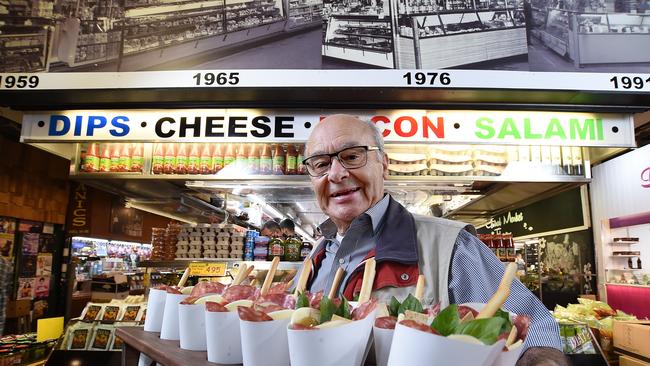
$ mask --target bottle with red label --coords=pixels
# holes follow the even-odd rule
[[[191,146],[189,155],[188,159],[187,172],[189,174],[200,174],[200,157],[199,152],[200,144],[192,143]]]
[[[236,149],[234,145],[230,143],[226,145],[226,148],[223,157],[223,167],[225,168],[229,166],[231,164],[235,162],[236,156]]]
[[[213,174],[214,172],[212,160],[212,156],[211,145],[207,143],[204,143],[201,149],[199,168],[200,170],[200,174]]]
[[[131,148],[131,144],[129,143],[124,143],[120,152],[118,168],[120,172],[129,172],[131,169],[131,153],[132,155]]]
[[[272,163],[272,170],[274,175],[283,175],[285,172],[285,153],[283,148],[281,144],[276,144],[274,149]]]
[[[90,143],[87,148],[84,159],[86,161],[83,163],[84,171],[87,172],[97,172],[99,169],[100,158],[99,155],[99,143]]]
[[[259,173],[263,175],[268,175],[272,174],[272,153],[271,148],[269,144],[264,144],[261,151],[260,156],[260,166]]]
[[[134,143],[132,147],[131,163],[130,172],[142,172],[143,167],[144,163],[143,150],[143,143]]]
[[[109,170],[112,172],[119,172],[120,170],[119,166],[120,154],[120,144],[115,143],[111,145],[110,152],[110,166]]]
[[[188,151],[186,143],[180,143],[176,157],[176,163],[175,174],[187,174],[188,162]]]
[[[286,152],[286,159],[285,157],[286,165],[285,174],[289,175],[293,175],[297,174],[297,164],[298,152],[293,144],[289,144],[287,147]]]
[[[298,149],[297,164],[297,174],[301,175],[306,174],[306,169],[303,163],[302,163],[305,158],[305,145],[301,144]]]
[[[218,173],[224,166],[224,154],[223,145],[221,144],[216,144],[213,149],[212,158],[212,172],[214,173]]]
[[[152,170],[153,174],[162,174],[164,169],[163,170],[164,162],[164,144],[158,143],[155,146],[153,153],[152,160]]]
[[[175,172],[176,164],[177,148],[176,144],[166,144],[164,153],[163,168],[163,174],[172,174]]]

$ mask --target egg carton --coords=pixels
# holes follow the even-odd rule
[[[243,250],[244,245],[243,244],[239,245],[235,244],[231,244],[230,246],[230,250]]]
[[[202,242],[204,246],[213,246],[217,244],[214,240],[205,240]]]
[[[411,164],[426,163],[427,158],[426,154],[416,153],[388,153],[389,164]]]
[[[202,240],[199,238],[192,238],[192,240],[190,240],[189,245],[200,245],[202,244]]]
[[[185,258],[202,258],[202,254],[200,253],[188,253],[187,257]]]
[[[194,238],[201,237],[202,233],[200,232],[192,231],[194,232],[191,232],[189,236],[191,237],[189,238]]]
[[[216,252],[218,254],[229,254],[229,250],[227,249],[217,249]]]
[[[221,257],[217,257],[216,253],[208,253],[210,254],[205,254],[204,253],[203,258],[207,258],[214,259],[219,258]]]
[[[187,234],[180,234],[177,236],[177,240],[180,241],[189,241],[190,236]]]
[[[230,244],[219,244],[219,243],[215,246],[217,250],[228,250],[230,248]]]
[[[243,255],[243,251],[241,250],[231,250],[230,253],[231,255],[235,254],[236,255]]]
[[[231,259],[241,259],[244,257],[241,255],[230,254],[228,258]]]
[[[178,240],[176,244],[179,245],[189,245],[189,241],[187,240]]]
[[[184,249],[180,249],[175,252],[175,253],[177,256],[181,254],[187,254],[188,252],[189,251]]]
[[[205,249],[207,250],[203,250],[203,254],[206,255],[213,255],[217,253],[217,251],[213,249]]]
[[[245,241],[244,238],[231,238],[231,239],[230,243],[232,244],[243,245],[244,241]]]
[[[213,232],[206,232],[202,234],[202,237],[204,241],[207,240],[214,240],[217,234]]]
[[[221,238],[222,237],[228,237],[228,239],[231,235],[230,233],[225,231],[220,231],[222,232],[217,233],[217,237]]]
[[[176,253],[175,258],[179,259],[183,259],[188,258],[186,253],[179,253],[181,254],[177,254]]]
[[[177,251],[189,251],[190,248],[189,245],[177,245],[176,248]]]
[[[388,169],[390,175],[396,175],[400,176],[402,175],[411,176],[415,176],[428,175],[429,171],[428,167],[426,163],[415,163],[413,164],[389,164]]]
[[[474,168],[472,164],[432,164],[428,167],[430,168],[429,174],[433,176],[469,176],[473,174]]]

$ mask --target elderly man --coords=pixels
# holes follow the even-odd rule
[[[437,218],[413,215],[384,192],[384,180],[388,175],[388,159],[383,150],[383,138],[373,124],[348,115],[333,115],[321,121],[314,129],[307,143],[304,163],[311,180],[319,206],[329,217],[320,227],[324,238],[312,252],[313,268],[308,287],[312,291],[329,290],[338,267],[344,267],[346,274],[339,291],[348,299],[352,299],[359,293],[363,277],[364,260],[373,256],[377,263],[373,296],[385,301],[394,295],[401,300],[414,291],[418,274],[424,274],[427,281],[423,302],[429,304],[440,302],[443,307],[451,303],[486,302],[497,288],[505,268],[489,249],[473,235],[475,231],[470,225]],[[518,281],[514,282],[511,294],[504,307],[514,313],[530,315],[531,323],[525,344],[526,349],[517,365],[570,365],[562,353],[558,326],[542,303]]]

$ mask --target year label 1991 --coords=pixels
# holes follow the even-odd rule
[[[407,85],[440,85],[447,86],[451,84],[451,77],[449,73],[445,72],[440,73],[434,72],[408,72],[403,75],[403,77],[406,81]]]
[[[36,88],[39,83],[39,77],[36,75],[30,75],[32,76],[24,75],[16,76],[12,75],[8,75],[4,76],[0,75],[0,89],[23,89],[27,88],[29,89]]]
[[[627,89],[625,90],[634,89],[639,90],[644,89],[650,85],[650,77],[644,79],[644,77],[636,76],[632,77],[628,76],[614,76],[609,80],[614,89]]]

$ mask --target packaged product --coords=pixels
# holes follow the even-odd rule
[[[85,322],[90,322],[94,321],[98,319],[103,307],[102,304],[94,303],[90,302],[88,303],[87,303],[80,317],[81,320]]]

